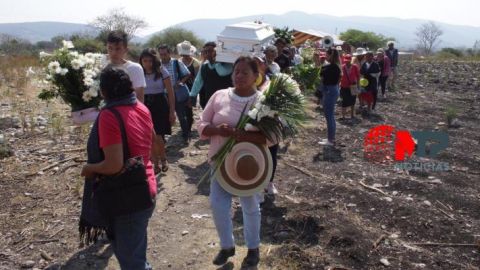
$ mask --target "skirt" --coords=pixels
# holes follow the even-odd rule
[[[368,92],[360,93],[359,98],[362,101],[368,103],[366,104],[371,104],[373,101],[373,93],[370,91],[366,91]]]
[[[145,94],[145,106],[149,109],[151,114],[152,120],[156,134],[162,136],[167,135],[171,135],[172,131],[171,126],[169,119],[169,114],[170,114],[168,101],[165,93],[158,94]]]
[[[341,88],[340,91],[340,95],[342,99],[342,107],[350,107],[355,105],[356,101],[356,95],[352,95],[350,89],[351,88]]]

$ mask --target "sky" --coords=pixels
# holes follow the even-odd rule
[[[232,18],[260,14],[283,14],[290,11],[301,11],[312,14],[325,14],[335,16],[359,16],[382,17],[393,17],[405,19],[423,19],[460,25],[466,25],[480,27],[480,0],[459,0],[451,1],[429,0],[392,0],[388,1],[376,0],[342,0],[338,1],[308,0],[283,1],[257,0],[225,0],[221,1],[189,0],[174,1],[164,0],[80,0],[76,1],[62,0],[0,0],[0,23],[47,21],[54,21],[80,23],[88,23],[98,16],[104,15],[114,8],[123,8],[127,14],[144,19],[150,26],[142,31],[139,35],[144,35],[161,30],[169,26],[189,20],[204,18]]]

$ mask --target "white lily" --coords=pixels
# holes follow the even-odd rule
[[[64,40],[62,41],[63,45],[63,48],[67,49],[71,49],[74,48],[73,42],[71,41]]]
[[[248,112],[248,116],[254,120],[257,118],[258,111],[259,110],[255,108],[253,109]]]
[[[66,68],[62,68],[60,72],[61,75],[64,75],[68,73],[68,69]]]

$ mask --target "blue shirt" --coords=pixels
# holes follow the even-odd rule
[[[183,62],[179,61],[176,59],[171,59],[169,63],[167,64],[162,63],[163,67],[167,68],[168,73],[172,75],[171,77],[172,85],[173,86],[175,86],[176,82],[180,79],[184,78],[186,76],[190,75],[190,72]],[[177,61],[180,73],[179,75],[177,71],[176,64],[173,63]]]

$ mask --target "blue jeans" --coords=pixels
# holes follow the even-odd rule
[[[327,124],[327,128],[328,140],[331,142],[335,141],[336,126],[335,117],[335,107],[339,94],[339,85],[323,85],[323,105],[324,113],[326,120]]]
[[[175,108],[176,113],[179,121],[182,132],[182,136],[184,139],[188,139],[190,135],[191,131],[191,126],[189,123],[187,111],[189,109],[187,105],[188,101],[186,101],[181,103],[177,102],[176,101]]]
[[[223,189],[214,177],[212,176],[210,188],[210,202],[214,221],[220,241],[220,245],[222,249],[226,249],[235,247],[232,219],[230,212],[231,209],[232,195]],[[261,215],[258,198],[258,196],[254,195],[252,196],[244,197],[240,197],[240,201],[243,215],[244,230],[243,231],[246,244],[248,249],[258,248],[260,244],[260,237]]]
[[[154,207],[128,215],[117,217],[114,219],[112,228],[114,239],[111,240],[111,245],[113,249],[114,253],[118,260],[122,270],[150,270],[152,269],[146,258],[147,242],[147,228],[149,220],[154,210]]]

